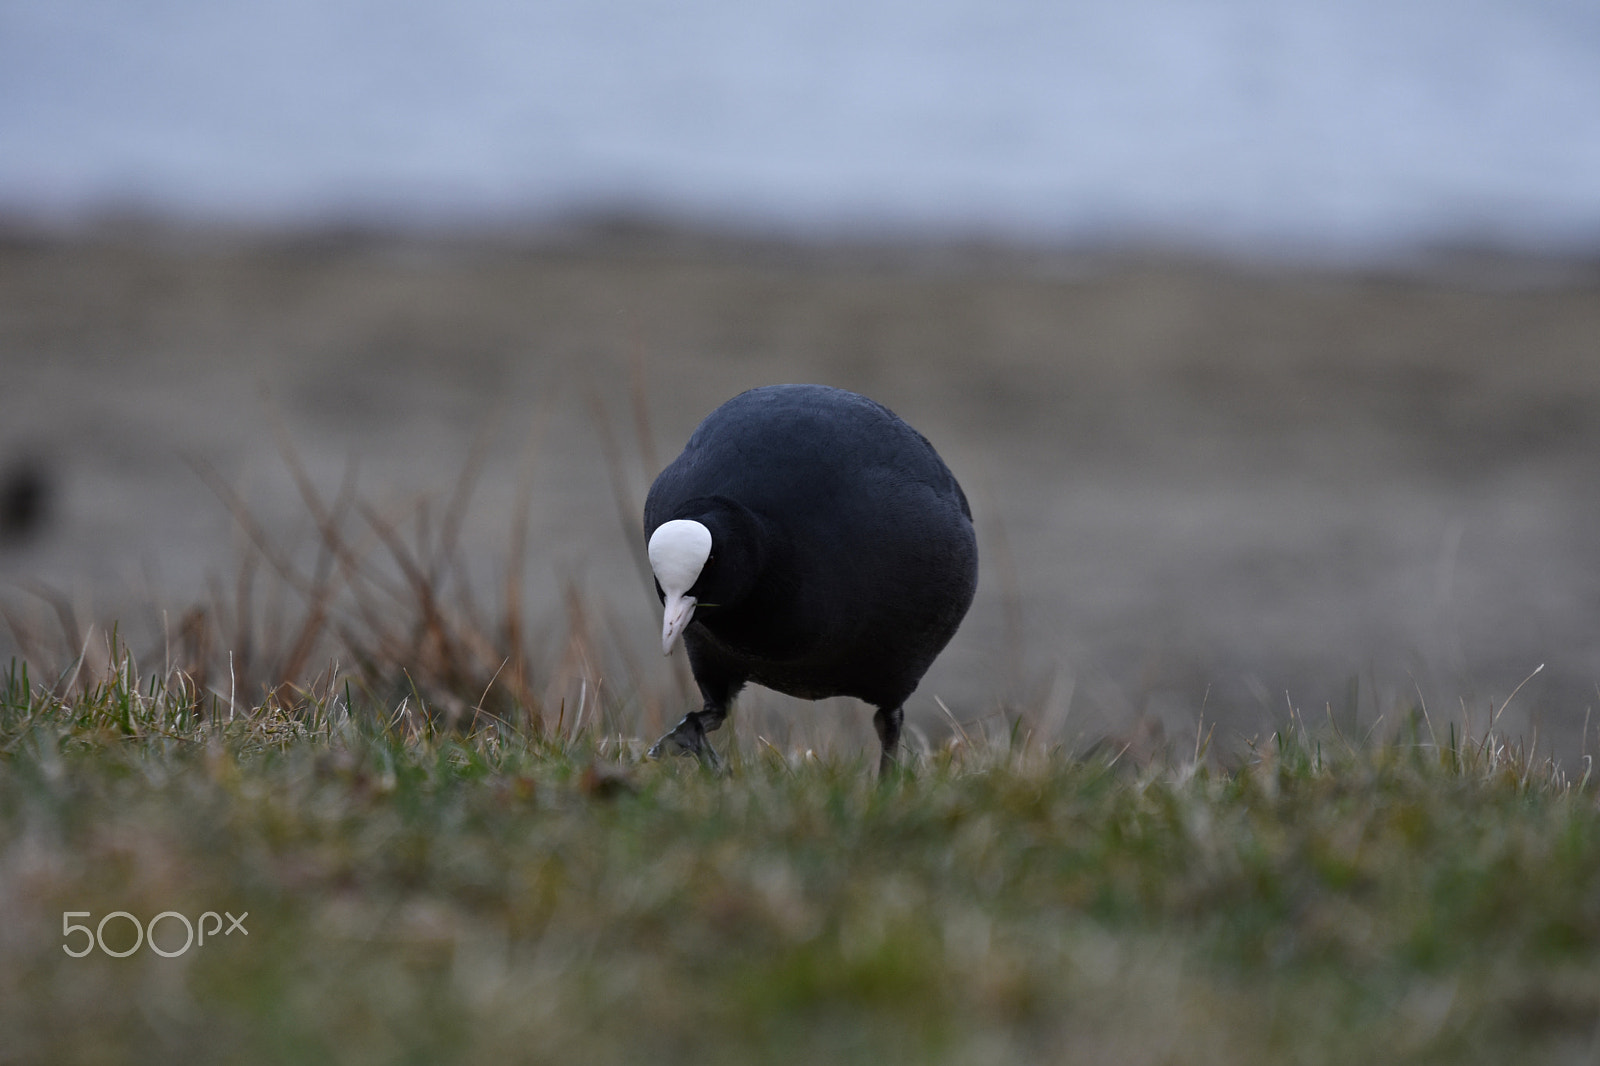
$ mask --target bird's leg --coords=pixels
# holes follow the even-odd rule
[[[882,746],[879,768],[879,779],[885,778],[892,768],[898,765],[897,753],[903,722],[903,706],[897,705],[893,707],[880,707],[874,715],[873,723]]]
[[[648,758],[658,758],[668,754],[692,754],[714,769],[720,769],[721,761],[705,735],[720,726],[726,716],[726,708],[716,707],[708,700],[701,711],[687,713],[671,731],[659,739],[647,752]]]

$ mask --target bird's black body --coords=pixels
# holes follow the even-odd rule
[[[691,591],[699,605],[682,637],[705,704],[662,741],[687,751],[708,752],[702,734],[719,726],[734,695],[749,681],[807,700],[845,694],[873,704],[886,767],[898,741],[903,703],[956,631],[974,596],[978,557],[969,504],[953,476],[927,440],[886,408],[854,393],[819,385],[779,385],[747,391],[723,404],[701,423],[680,455],[656,479],[645,502],[644,529],[647,540],[663,522],[689,518],[712,531],[712,551]]]

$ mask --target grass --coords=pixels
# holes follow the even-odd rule
[[[749,708],[718,736],[730,768],[720,777],[686,761],[644,762],[640,752],[690,696],[646,686],[600,610],[569,595],[564,630],[529,625],[519,596],[526,525],[519,517],[499,601],[474,592],[454,546],[475,479],[476,451],[444,506],[385,512],[345,485],[322,496],[284,446],[318,536],[309,548],[278,545],[219,478],[216,485],[255,547],[235,580],[141,651],[77,619],[65,598],[37,589],[33,606],[60,629],[54,647],[22,605],[0,605],[23,654],[0,683],[0,1062],[1114,1063],[1593,1062],[1600,1048],[1600,814],[1585,762],[1578,780],[1508,738],[1407,714],[1360,742],[1295,718],[1239,757],[1053,749],[1013,711],[922,746],[890,782],[875,782],[868,744],[790,742]],[[183,944],[183,918],[208,930],[208,940],[166,958]]]
[[[1110,757],[1072,757],[1005,734],[947,742],[880,787],[863,758],[819,758],[744,739],[721,777],[687,762],[643,763],[639,743],[599,731],[532,730],[498,718],[450,731],[408,700],[385,704],[336,679],[246,706],[198,691],[178,673],[147,678],[113,645],[109,672],[68,692],[11,669],[0,697],[0,1061],[423,1062],[1086,1062],[1105,1063],[1590,1062],[1600,1015],[1600,818],[1593,789],[1495,736],[1434,735],[1421,717],[1390,740],[1354,746],[1291,724],[1230,769],[1183,757],[1138,766]],[[62,914],[245,915],[245,929],[166,959],[144,947],[125,958],[66,956]],[[132,945],[133,927],[119,917],[101,931],[112,951]],[[168,918],[159,942],[175,951],[183,930]]]

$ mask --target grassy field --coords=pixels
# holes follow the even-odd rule
[[[1295,714],[1252,744],[1116,742],[1064,747],[1025,704],[912,741],[903,771],[883,783],[834,713],[793,728],[754,698],[718,737],[729,771],[641,759],[644,745],[684,707],[690,692],[651,689],[593,605],[569,594],[564,625],[538,632],[517,594],[524,562],[513,552],[498,599],[470,591],[452,523],[388,519],[348,487],[326,499],[299,477],[319,537],[306,552],[278,546],[241,504],[235,512],[255,547],[232,586],[173,621],[159,645],[136,653],[44,589],[33,604],[56,615],[57,638],[13,602],[0,611],[29,656],[0,677],[0,1062],[1124,1063],[1593,1062],[1600,1051],[1600,814],[1586,756],[1564,767],[1499,731],[1494,707],[1473,724],[1401,708],[1358,738]],[[440,514],[463,514],[470,470]]]
[[[1415,715],[1384,741],[1352,742],[1293,723],[1229,767],[1191,753],[1150,761],[1047,749],[1018,729],[957,738],[914,755],[901,776],[879,785],[866,758],[817,757],[737,735],[724,777],[687,762],[643,763],[640,740],[590,728],[514,727],[492,718],[446,732],[410,698],[387,705],[338,680],[248,707],[197,692],[181,673],[141,678],[126,656],[97,679],[36,681],[16,666],[0,686],[0,1060],[22,1062],[1082,1062],[1105,1063],[1593,1062],[1600,1011],[1600,817],[1585,763],[1573,777],[1491,733],[1473,738]],[[170,910],[208,936],[184,950],[185,924]]]
[[[1179,257],[801,248],[621,234],[564,242],[127,232],[60,240],[0,235],[0,356],[12,392],[0,460],[35,456],[51,505],[0,549],[0,1062],[1291,1063],[1600,1063],[1600,809],[1588,759],[1597,585],[1593,458],[1600,446],[1600,290],[1590,265],[1461,260],[1419,276],[1226,266]],[[880,786],[862,708],[803,713],[752,692],[717,739],[728,774],[640,755],[693,699],[682,658],[662,669],[637,523],[644,486],[709,407],[746,386],[788,380],[831,381],[887,401],[935,439],[974,497],[987,569],[974,613],[921,690],[907,770]],[[1506,688],[1541,661],[1548,667],[1505,706]]]

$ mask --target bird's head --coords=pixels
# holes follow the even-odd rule
[[[648,556],[664,605],[662,641],[663,655],[668,654],[692,618],[699,598],[692,594],[710,557],[713,543],[711,532],[702,522],[686,519],[676,519],[663,524],[651,535],[648,546]]]
[[[664,607],[662,638],[663,653],[668,655],[699,609],[725,608],[738,604],[749,594],[760,572],[764,555],[762,526],[751,512],[719,497],[685,508],[686,515],[663,523],[649,536],[648,556]]]

